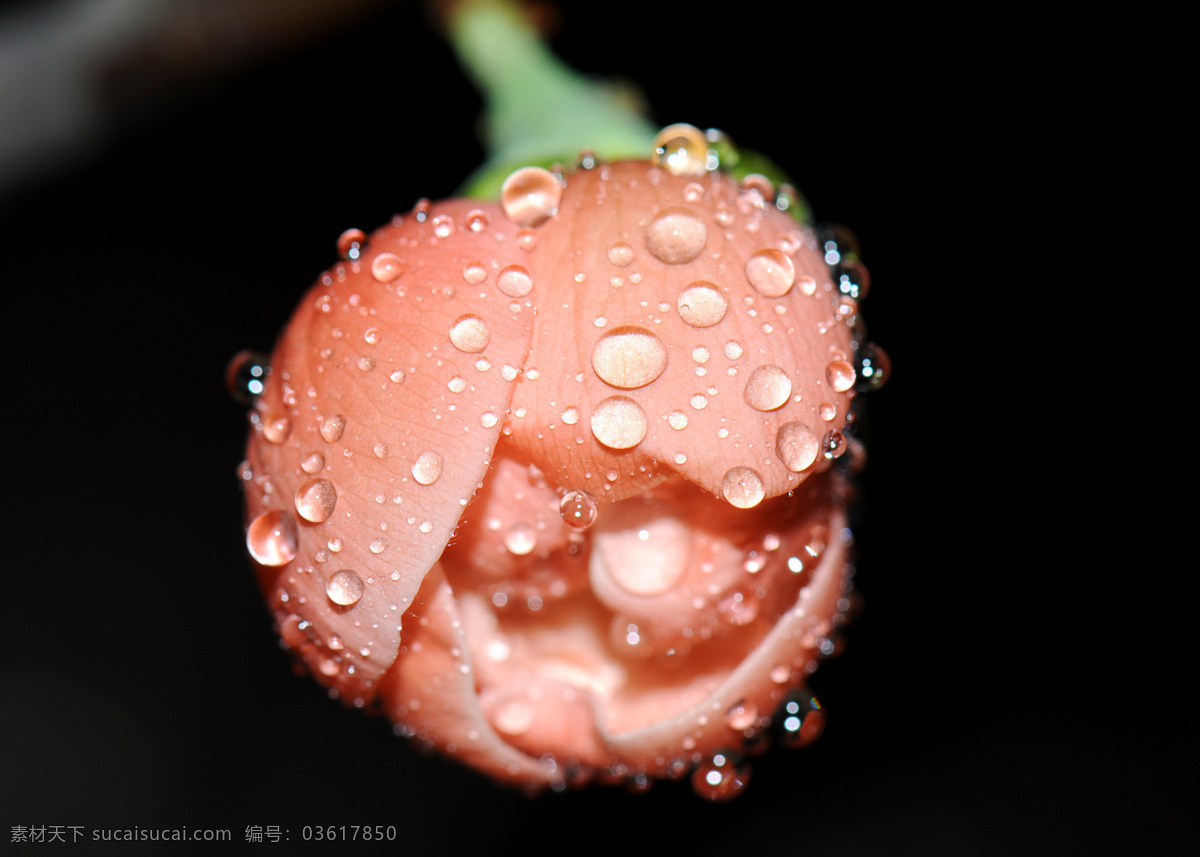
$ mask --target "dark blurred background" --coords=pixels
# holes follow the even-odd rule
[[[1085,419],[1046,393],[1088,371],[1065,333],[1084,285],[1059,268],[1065,204],[1043,158],[1047,108],[1038,85],[976,49],[979,29],[901,9],[880,15],[855,5],[706,7],[625,2],[562,4],[553,46],[581,71],[637,81],[659,121],[720,127],[742,144],[769,153],[796,179],[819,217],[853,228],[873,277],[863,316],[893,359],[893,379],[864,404],[870,463],[860,481],[858,584],[866,606],[812,683],[830,716],[823,739],[801,752],[775,750],[755,763],[749,791],[727,806],[701,803],[685,784],[659,784],[642,797],[598,788],[529,800],[394,738],[388,724],[333,703],[281,653],[245,554],[238,480],[246,417],[224,390],[225,362],[243,347],[268,350],[302,292],[335,258],[335,237],[353,225],[368,231],[422,197],[448,197],[483,155],[475,134],[479,101],[418,2],[65,0],[0,4],[0,301],[6,321],[7,587],[0,721],[0,839],[15,825],[230,827],[283,825],[296,848],[303,824],[396,825],[404,847],[423,853],[556,853],[595,842],[609,849],[857,855],[1192,853],[1198,758],[1183,605],[1170,572],[1145,553],[1160,535],[1120,510],[1155,506],[1156,496],[1123,497],[1098,474],[1122,458],[1106,442],[1113,424]]]

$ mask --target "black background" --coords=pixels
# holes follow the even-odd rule
[[[1049,400],[1045,391],[1071,373],[1070,314],[1056,298],[1063,256],[1045,253],[1065,213],[1036,138],[1048,119],[1036,85],[976,55],[967,34],[942,38],[915,12],[874,18],[851,6],[768,14],[751,6],[708,18],[701,8],[620,2],[569,6],[554,46],[579,69],[638,80],[659,121],[721,127],[742,144],[769,153],[795,177],[819,217],[852,227],[874,277],[863,315],[895,366],[891,383],[866,403],[870,464],[861,481],[858,582],[866,607],[845,635],[846,653],[822,666],[813,683],[830,716],[825,736],[803,752],[774,751],[756,762],[748,793],[726,806],[701,803],[684,784],[660,784],[642,797],[600,787],[530,800],[442,759],[418,755],[383,722],[343,708],[294,671],[278,645],[245,554],[237,478],[247,424],[222,383],[226,360],[245,346],[267,350],[304,290],[335,257],[334,239],[347,227],[372,228],[422,197],[447,197],[483,155],[473,132],[479,101],[416,5],[403,5],[260,66],[180,91],[82,163],[25,185],[0,208],[5,363],[6,506],[1,823],[11,825],[232,827],[283,825],[296,847],[303,825],[396,825],[404,848],[421,853],[556,852],[598,842],[607,850],[734,854],[761,848],[796,854],[943,854],[1184,853],[1197,797],[1195,711],[1186,691],[1196,672],[1174,661],[1186,633],[1171,579],[1144,551],[1155,534],[1119,514],[1093,516],[1080,497],[1109,461],[1074,461],[1079,437],[1108,430]],[[1153,495],[1118,501],[1152,507]]]

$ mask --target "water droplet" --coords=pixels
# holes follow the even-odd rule
[[[724,318],[728,305],[726,297],[714,284],[703,281],[697,281],[688,286],[678,297],[677,306],[680,316],[688,325],[698,328],[706,328],[715,325]]]
[[[827,422],[832,421],[837,417],[837,409],[836,405],[829,403],[822,403],[819,407],[819,414],[822,420]]]
[[[226,387],[235,400],[244,405],[250,405],[263,391],[266,378],[270,371],[268,355],[245,349],[233,357],[228,365],[226,372]]]
[[[401,261],[394,253],[382,253],[373,258],[371,269],[376,280],[382,283],[388,283],[400,277],[402,272]]]
[[[337,493],[332,483],[326,479],[318,478],[303,483],[296,491],[294,500],[297,511],[302,518],[313,523],[320,523],[328,519],[333,512],[337,501]]]
[[[477,233],[481,232],[488,226],[489,222],[487,215],[482,209],[473,209],[466,214],[466,222],[468,227],[472,232]]]
[[[262,565],[276,567],[285,565],[296,557],[298,550],[298,535],[294,518],[289,514],[279,510],[274,510],[259,515],[249,526],[247,532],[247,548],[253,559]]]
[[[324,469],[325,465],[325,459],[323,454],[317,451],[310,451],[301,459],[301,468],[307,475],[313,475]]]
[[[777,433],[775,451],[780,461],[792,472],[802,472],[811,466],[816,459],[819,448],[816,436],[807,425],[799,422],[788,422],[780,427]]]
[[[632,246],[622,241],[613,244],[609,249],[607,255],[611,264],[620,267],[624,267],[631,263],[634,257],[634,252]]]
[[[679,431],[687,427],[689,421],[687,415],[683,412],[679,410],[673,410],[668,416],[668,423],[672,429]]]
[[[714,802],[725,802],[737,797],[745,788],[749,780],[749,766],[736,762],[728,753],[717,753],[701,762],[692,774],[692,786],[697,795],[704,799]]]
[[[635,389],[649,384],[661,375],[667,365],[667,350],[665,344],[654,334],[642,328],[629,326],[622,326],[605,333],[597,342],[593,349],[592,364],[597,375],[607,384],[622,389]]]
[[[337,442],[342,436],[346,425],[346,421],[345,417],[339,414],[334,414],[324,419],[320,425],[319,432],[323,439],[330,443]]]
[[[532,289],[532,280],[529,272],[525,267],[518,265],[510,265],[502,270],[497,277],[497,289],[507,296],[517,298],[527,296]]]
[[[442,472],[443,464],[443,457],[435,451],[426,451],[421,453],[412,467],[412,475],[417,482],[423,485],[430,485],[437,481]]]
[[[262,432],[265,439],[271,444],[281,444],[287,439],[291,431],[291,421],[287,416],[272,414],[265,417],[262,422]]]
[[[525,556],[533,551],[537,543],[537,534],[534,528],[528,524],[518,523],[509,528],[504,538],[504,543],[507,550],[515,556]]]
[[[700,176],[708,173],[707,162],[709,144],[703,132],[693,126],[681,123],[666,127],[657,134],[651,159],[656,166],[661,166],[674,176]]]
[[[827,365],[825,370],[826,378],[832,389],[837,392],[845,392],[853,387],[856,379],[854,367],[846,361],[832,361]]]
[[[707,240],[707,231],[704,222],[692,212],[683,208],[668,208],[655,215],[645,228],[645,244],[650,253],[664,263],[679,264],[691,261],[703,251]]]
[[[504,734],[515,736],[521,735],[531,730],[536,718],[536,712],[532,706],[521,701],[512,701],[495,711],[490,718],[495,729]]]
[[[363,595],[365,587],[362,579],[358,573],[350,569],[342,569],[331,576],[326,583],[326,593],[331,602],[343,606],[349,606],[358,602]]]
[[[777,249],[763,249],[751,255],[745,264],[745,273],[750,284],[761,294],[767,297],[781,297],[789,292],[795,281],[795,268],[790,257]]]
[[[847,444],[844,434],[839,429],[833,429],[826,433],[822,441],[822,448],[825,458],[831,460],[839,458],[844,454]]]
[[[722,482],[722,493],[725,499],[732,505],[738,508],[747,509],[758,505],[765,498],[765,486],[759,473],[752,468],[740,466],[732,468],[725,473]]]
[[[375,361],[371,358],[363,356],[358,358],[356,362],[357,367],[362,371],[372,371],[375,367]]]
[[[360,258],[362,250],[366,247],[366,237],[363,231],[354,227],[343,232],[337,240],[337,248],[339,257],[345,261],[356,261]]]
[[[382,442],[376,442],[373,447],[373,452],[376,457],[382,460],[387,458],[389,451],[387,445]]]
[[[537,246],[539,239],[539,235],[535,230],[529,229],[520,229],[516,235],[516,241],[519,248],[527,253],[533,251]]]
[[[586,530],[594,524],[598,515],[598,505],[594,498],[586,492],[581,490],[571,490],[564,495],[560,503],[560,514],[565,524],[572,529],[579,531]]]
[[[557,212],[563,189],[558,179],[548,170],[538,167],[526,167],[517,170],[508,176],[501,188],[501,204],[507,218],[518,226],[535,227],[546,221]]]
[[[431,222],[433,229],[435,235],[440,238],[447,238],[454,232],[454,222],[452,217],[448,215],[437,215]]]
[[[859,392],[871,392],[879,389],[884,385],[891,373],[890,359],[884,350],[873,342],[860,347],[857,358],[858,366],[856,374],[858,378],[854,389]]]
[[[817,739],[823,730],[825,722],[825,712],[816,697],[806,690],[800,690],[786,697],[776,713],[773,724],[778,734],[778,740],[781,745],[791,748],[798,748],[810,744]]]
[[[431,532],[433,528],[432,522],[426,520],[421,522],[418,526],[418,530],[423,534],[427,534]]]
[[[450,339],[453,345],[459,350],[466,353],[477,353],[483,351],[487,346],[490,337],[490,333],[485,321],[477,315],[467,314],[458,318],[454,323],[450,331]]]
[[[792,382],[787,372],[777,365],[770,364],[757,367],[751,374],[744,389],[744,400],[754,409],[765,412],[777,410],[787,403],[792,393]]]
[[[613,449],[628,449],[637,445],[645,438],[648,428],[648,422],[644,411],[633,399],[623,396],[612,396],[601,401],[596,407],[591,418],[591,427],[594,437],[602,444]]]
[[[485,281],[487,277],[487,270],[480,262],[469,262],[463,269],[463,277],[466,282],[473,285],[481,283]]]
[[[484,412],[479,419],[483,428],[490,428],[495,426],[498,420],[496,415],[491,412]]]
[[[743,731],[756,725],[759,711],[753,702],[740,701],[729,709],[726,715],[726,722],[730,728],[736,731]]]
[[[707,406],[708,402],[707,397],[702,394],[695,394],[690,398],[690,403],[693,408],[697,410],[702,410]]]
[[[448,382],[447,386],[450,391],[454,393],[459,394],[465,391],[467,387],[467,383],[465,379],[460,376],[454,376]]]
[[[371,553],[378,555],[385,551],[388,546],[388,542],[386,538],[380,537],[371,541],[368,547]]]

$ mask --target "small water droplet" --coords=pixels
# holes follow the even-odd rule
[[[631,263],[634,257],[634,250],[630,245],[622,241],[618,241],[609,248],[607,255],[611,264],[620,267],[624,267]]]
[[[303,472],[309,475],[313,475],[324,469],[325,465],[325,459],[323,454],[317,451],[310,451],[301,459],[301,468]]]
[[[600,337],[593,349],[592,362],[594,371],[607,384],[622,389],[633,389],[645,386],[659,377],[666,368],[667,360],[667,347],[654,333],[639,327],[624,326],[613,329]]]
[[[376,457],[382,460],[387,458],[389,451],[387,445],[382,442],[376,442],[373,447],[373,452]]]
[[[334,414],[324,419],[320,425],[319,432],[323,439],[330,443],[337,442],[342,436],[346,425],[346,421],[345,417],[339,414]]]
[[[826,378],[832,389],[837,392],[845,392],[853,387],[856,379],[854,367],[847,361],[830,361],[825,370]]]
[[[690,403],[693,408],[697,410],[702,410],[707,406],[708,402],[707,397],[702,394],[695,394],[690,398]]]
[[[403,383],[405,379],[405,373],[401,370],[397,369],[390,373],[389,378],[393,383]]]
[[[858,367],[856,373],[857,379],[855,390],[859,392],[871,392],[881,388],[890,376],[891,370],[890,358],[881,347],[873,343],[869,343],[859,348],[857,359]]]
[[[371,553],[378,555],[385,551],[388,546],[388,542],[386,538],[380,537],[371,541],[368,547]]]
[[[244,405],[250,405],[263,391],[266,378],[270,373],[269,359],[267,355],[250,350],[243,350],[232,358],[226,370],[226,388],[236,401]]]
[[[430,485],[437,481],[442,472],[443,464],[443,457],[438,453],[431,450],[421,453],[411,468],[412,474],[415,480],[422,485]]]
[[[704,281],[697,281],[689,285],[678,297],[677,306],[680,316],[688,325],[698,328],[706,328],[716,325],[724,318],[728,305],[726,297],[714,284]]]
[[[790,291],[795,281],[795,268],[790,257],[777,249],[763,249],[751,255],[745,264],[745,274],[751,285],[761,294],[767,297],[782,297]]]
[[[648,421],[644,411],[633,399],[623,396],[612,396],[601,401],[594,410],[591,419],[591,431],[598,442],[612,449],[626,449],[633,448],[645,438],[648,428]]]
[[[501,188],[501,204],[507,218],[518,226],[536,227],[555,215],[558,209],[563,189],[558,179],[548,170],[538,167],[526,167],[517,170],[508,176]]]
[[[701,762],[696,768],[692,776],[693,789],[699,797],[714,802],[725,802],[737,797],[745,788],[749,780],[749,766],[736,762],[728,753],[717,753]]]
[[[668,416],[668,423],[673,430],[680,431],[687,427],[689,421],[687,415],[683,412],[679,410],[673,410]]]
[[[539,235],[534,229],[520,229],[516,235],[516,241],[519,248],[527,253],[533,251],[537,246],[539,239]]]
[[[560,514],[565,524],[573,530],[582,531],[586,530],[594,524],[598,515],[598,504],[592,496],[583,490],[571,490],[564,495],[560,503]]]
[[[358,358],[356,362],[357,367],[362,371],[372,371],[375,367],[375,361],[371,358],[363,356]]]
[[[257,516],[247,529],[247,548],[253,559],[262,565],[274,567],[282,566],[294,559],[298,551],[298,535],[294,518],[281,510],[273,510]]]
[[[382,283],[391,282],[400,277],[402,272],[401,261],[394,253],[381,253],[374,258],[371,266],[372,274],[376,280]]]
[[[751,374],[744,389],[744,400],[754,409],[765,412],[777,410],[788,402],[792,391],[792,383],[787,371],[776,365],[770,364],[757,367]]]
[[[468,227],[472,232],[477,233],[481,232],[488,226],[489,222],[487,215],[482,209],[473,209],[466,214],[466,222]]]
[[[699,129],[691,125],[680,123],[663,128],[656,136],[651,157],[653,164],[663,168],[673,175],[680,176],[702,176],[708,172],[707,163],[709,144],[703,132]]]
[[[537,542],[537,534],[535,529],[528,524],[518,523],[510,527],[504,537],[504,543],[507,550],[515,556],[526,556],[535,549]]]
[[[313,523],[320,523],[328,519],[333,512],[337,501],[337,493],[333,485],[329,480],[318,478],[303,483],[296,491],[294,500],[297,511],[302,518]]]
[[[365,589],[363,581],[358,573],[350,569],[342,569],[331,576],[326,583],[326,594],[330,601],[342,606],[350,606],[358,602],[361,598]]]
[[[829,403],[822,403],[819,407],[819,414],[822,420],[829,422],[834,420],[837,416],[837,409],[836,405]]]
[[[439,215],[434,217],[431,223],[435,235],[440,238],[447,238],[454,232],[454,222],[452,217],[448,215]]]
[[[495,426],[498,420],[496,415],[491,412],[484,412],[479,419],[483,428],[490,428]]]
[[[730,728],[736,731],[743,731],[756,726],[758,715],[758,709],[753,702],[738,701],[726,714],[726,722]]]
[[[425,520],[420,523],[418,527],[419,532],[423,534],[427,534],[431,532],[433,528],[432,522]]]
[[[529,271],[525,267],[518,265],[510,265],[502,270],[497,277],[497,287],[499,291],[507,296],[515,298],[523,297],[529,294],[533,286]]]
[[[500,732],[509,735],[516,736],[524,734],[532,728],[536,718],[535,709],[530,705],[522,701],[512,701],[496,710],[490,718],[495,729]]]
[[[291,430],[291,421],[287,416],[272,414],[265,417],[262,422],[262,432],[265,439],[271,444],[281,444],[289,437]]]
[[[731,360],[737,360],[743,355],[744,351],[743,346],[738,342],[734,340],[730,340],[725,344],[724,349],[725,356]]]
[[[460,394],[466,390],[467,386],[466,379],[460,376],[454,376],[449,381],[447,385],[448,389],[453,393]]]
[[[832,460],[840,458],[846,451],[847,443],[844,435],[839,429],[833,429],[826,433],[822,441],[822,449],[825,458]]]
[[[450,331],[450,339],[453,345],[459,350],[466,353],[477,353],[483,351],[487,346],[490,337],[490,333],[486,322],[477,315],[467,314],[456,319]]]
[[[740,466],[732,468],[725,473],[722,482],[722,493],[725,499],[732,505],[738,508],[747,509],[758,505],[765,498],[765,486],[759,473],[752,468]]]
[[[366,247],[366,235],[361,229],[351,228],[343,232],[337,240],[337,248],[339,257],[345,261],[357,261]]]
[[[683,208],[667,208],[655,215],[645,227],[645,243],[649,252],[662,262],[669,264],[679,264],[689,262],[702,252],[707,242],[707,231],[704,222],[692,212]]]
[[[780,427],[777,433],[775,451],[780,461],[792,472],[803,472],[815,462],[819,449],[817,438],[811,429],[805,424],[798,422],[788,422]]]
[[[480,262],[469,262],[463,269],[463,278],[468,283],[474,285],[484,282],[487,277],[487,270]]]

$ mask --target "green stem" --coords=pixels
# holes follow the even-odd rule
[[[545,45],[514,3],[503,0],[468,0],[459,4],[448,20],[448,38],[461,63],[486,100],[484,123],[489,159],[464,185],[464,195],[481,198],[495,198],[505,177],[517,167],[570,161],[583,150],[590,150],[603,160],[649,157],[657,131],[633,105],[633,99],[615,88],[587,79],[562,63]]]

